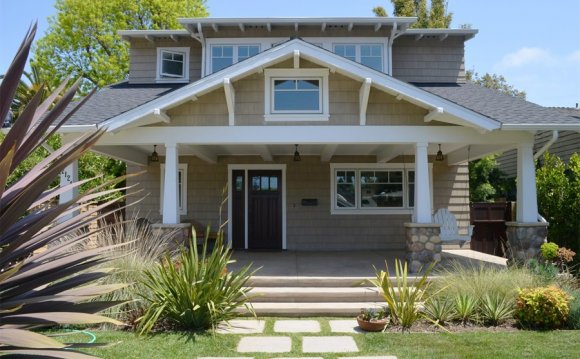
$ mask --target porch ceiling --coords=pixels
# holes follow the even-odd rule
[[[377,162],[388,162],[399,156],[413,156],[415,147],[411,144],[346,144],[336,145],[314,144],[298,144],[298,150],[302,156],[319,156],[323,162],[330,161],[333,156],[375,156]],[[221,156],[260,156],[267,162],[273,161],[272,156],[293,156],[295,149],[294,144],[273,144],[266,145],[179,145],[179,156],[196,156],[207,162],[217,162],[217,158]],[[153,150],[153,145],[134,145],[132,146],[97,146],[97,152],[133,163],[142,165],[147,163],[147,157]],[[467,159],[467,144],[441,144],[441,150],[446,155],[450,155],[453,164],[463,162]],[[483,152],[492,153],[497,150],[497,146],[478,146],[476,152],[469,158],[474,159]],[[429,144],[427,154],[435,156],[439,149],[437,144]],[[156,147],[157,153],[161,156],[165,156],[165,146],[161,144]]]

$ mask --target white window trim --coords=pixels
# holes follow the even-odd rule
[[[408,198],[409,194],[408,187],[408,171],[415,171],[415,165],[407,163],[389,163],[385,164],[381,163],[330,163],[330,211],[332,215],[358,215],[381,214],[413,214],[414,208],[408,206]],[[337,170],[351,170],[357,172],[368,169],[369,170],[400,170],[404,172],[403,187],[403,199],[404,207],[396,208],[344,208],[336,206],[336,176],[335,174]],[[429,163],[429,178],[432,198],[433,198],[432,163]],[[358,205],[360,197],[360,182],[355,185],[355,199]]]
[[[389,53],[388,38],[384,37],[302,37],[304,41],[314,44],[334,53],[333,49],[335,44],[353,44],[357,45],[364,44],[381,44],[383,47],[383,72],[387,73],[389,66]],[[205,51],[204,66],[205,71],[204,76],[210,75],[212,66],[211,61],[211,45],[260,45],[260,52],[264,51],[271,48],[275,45],[290,40],[289,37],[269,37],[264,38],[256,37],[248,38],[207,38],[206,43],[207,51]]]
[[[190,47],[157,47],[157,61],[156,82],[160,83],[189,82],[189,71]],[[162,52],[176,52],[184,54],[184,77],[163,77],[161,73],[162,71]]]
[[[181,201],[180,201],[182,205],[179,209],[179,215],[187,215],[187,174],[188,164],[184,163],[178,164],[178,171],[182,171],[182,180]],[[160,214],[163,215],[164,186],[165,168],[165,164],[160,164]]]
[[[264,117],[266,121],[328,121],[330,116],[329,113],[329,70],[325,68],[318,68],[314,69],[265,69],[264,72],[265,89],[264,94]],[[319,112],[307,113],[289,113],[273,112],[273,88],[272,84],[273,80],[279,78],[297,79],[312,78],[321,78],[321,108]]]

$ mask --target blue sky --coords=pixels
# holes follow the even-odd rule
[[[452,27],[458,27],[462,24],[470,24],[481,32],[466,44],[466,68],[482,73],[489,72],[504,75],[508,81],[519,89],[527,92],[529,100],[544,106],[563,106],[572,107],[580,101],[580,0],[449,0],[449,8],[454,14]],[[372,16],[371,9],[377,5],[384,6],[391,14],[391,3],[387,0],[334,0],[330,1],[312,0],[208,0],[207,4],[211,17],[253,17]],[[53,0],[0,0],[0,73],[5,72],[29,24],[38,18],[40,34],[48,27],[46,18],[54,13]]]

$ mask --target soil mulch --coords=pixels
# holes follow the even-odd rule
[[[440,327],[428,321],[419,321],[413,324],[413,325],[410,329],[405,331],[411,333],[442,333],[447,331],[452,333],[471,332],[513,332],[523,330],[516,326],[515,320],[511,320],[498,326],[485,326],[472,323],[467,323],[464,325],[460,323],[453,322],[447,323],[444,326]],[[402,327],[398,326],[389,326],[383,331],[389,333],[398,333],[402,332]]]

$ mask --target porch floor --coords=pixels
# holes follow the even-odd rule
[[[374,277],[373,265],[380,269],[384,268],[385,260],[389,263],[389,272],[394,276],[394,262],[395,258],[405,259],[405,252],[383,251],[335,251],[327,252],[291,251],[263,252],[244,251],[235,251],[232,258],[237,261],[229,266],[233,271],[249,263],[253,263],[253,268],[261,267],[255,276],[299,277]],[[442,251],[442,260],[436,268],[441,270],[454,262],[458,262],[463,265],[477,265],[481,263],[489,265],[506,266],[506,259],[467,249],[450,249]]]

